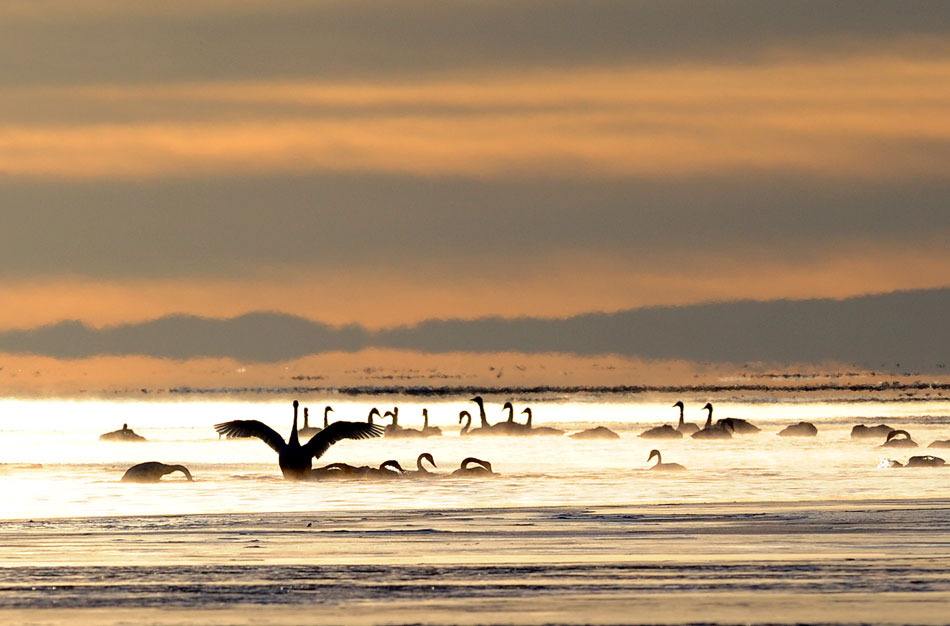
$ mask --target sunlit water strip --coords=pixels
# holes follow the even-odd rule
[[[218,440],[212,424],[231,419],[259,419],[287,435],[293,415],[289,400],[262,402],[210,401],[0,401],[0,488],[6,497],[0,515],[4,519],[269,511],[409,509],[554,505],[848,499],[945,496],[950,470],[887,470],[878,467],[883,458],[905,459],[911,454],[922,454],[933,439],[950,439],[950,401],[804,401],[744,402],[732,400],[716,404],[715,417],[738,416],[755,422],[764,432],[723,442],[641,440],[636,435],[648,426],[676,421],[672,401],[607,401],[580,397],[532,402],[535,425],[553,425],[568,432],[603,424],[620,433],[620,441],[578,441],[563,437],[458,437],[458,411],[467,410],[477,416],[477,407],[464,399],[454,402],[398,401],[401,426],[419,429],[423,405],[429,408],[430,423],[443,428],[445,436],[425,439],[386,439],[338,442],[318,463],[343,461],[356,465],[375,465],[392,458],[411,468],[419,452],[432,452],[442,472],[450,472],[467,455],[490,460],[499,476],[489,480],[291,483],[281,480],[276,454],[259,440]],[[879,449],[877,440],[852,441],[849,435],[852,424],[883,422],[909,430],[922,447],[916,451]],[[157,485],[129,485],[117,481],[132,464],[153,460],[187,465],[195,476],[194,484],[169,476]],[[384,411],[394,406],[392,398],[353,399],[307,400],[313,425],[322,422],[323,405],[333,404],[332,418],[363,421],[374,404]],[[662,449],[664,460],[681,463],[690,470],[677,476],[648,472],[647,455],[652,448]],[[802,420],[813,421],[821,431],[815,439],[788,439],[775,436],[784,425]],[[149,440],[143,443],[100,442],[99,434],[119,428],[124,423]],[[705,417],[700,401],[687,401],[687,421],[700,424]],[[489,421],[505,419],[497,400],[488,402]],[[516,418],[523,420],[522,403],[516,403]]]

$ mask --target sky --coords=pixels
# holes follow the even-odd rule
[[[175,331],[159,337],[167,352],[150,350],[143,330],[167,315],[193,316],[218,329],[241,326],[231,318],[261,313],[292,316],[276,343],[294,345],[307,323],[374,334],[441,320],[528,319],[542,325],[598,313],[623,318],[630,310],[701,310],[710,304],[818,300],[827,304],[871,294],[897,297],[860,301],[886,310],[906,292],[941,294],[950,284],[950,9],[946,2],[610,1],[593,0],[365,1],[226,0],[150,3],[48,0],[4,2],[0,8],[0,345],[14,361],[26,354],[89,370],[90,363],[41,342],[21,342],[23,332],[47,338],[51,329],[129,329],[134,337],[116,354],[187,360],[198,356]],[[698,359],[687,352],[632,352],[628,358]],[[300,355],[270,352],[225,358],[279,360]],[[924,351],[875,359],[935,361]],[[792,357],[777,349],[759,360],[783,363]],[[583,332],[564,344],[584,353]],[[826,358],[852,359],[843,343]],[[617,331],[621,338],[648,331],[631,326]],[[437,352],[422,340],[411,351]],[[542,351],[544,343],[507,350]],[[100,368],[104,380],[115,373],[115,365]]]

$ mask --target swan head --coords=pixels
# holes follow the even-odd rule
[[[713,407],[712,404],[707,402],[703,407],[702,410],[707,410],[712,411]]]
[[[422,460],[427,460],[433,467],[437,467],[437,466],[431,453],[426,452],[419,455],[417,461],[420,465]]]
[[[330,406],[326,406],[325,409],[325,414],[329,412],[333,412],[335,410]]]
[[[460,423],[466,418],[470,418],[471,416],[469,412],[464,410],[459,413],[459,423]]]
[[[480,396],[476,396],[470,399],[470,401],[474,402],[480,405],[483,404],[483,398]]]
[[[677,408],[684,409],[684,405],[682,401],[678,401],[672,405],[672,407]]]
[[[293,403],[293,408],[296,409],[298,408],[299,404],[300,403],[296,400],[294,400]]]
[[[647,460],[648,462],[651,460],[655,457],[660,458],[661,454],[659,450],[655,449],[652,449],[650,453]]]

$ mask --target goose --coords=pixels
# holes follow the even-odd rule
[[[885,443],[878,447],[899,448],[914,448],[918,447],[918,444],[912,440],[910,434],[905,430],[892,430],[887,436]]]
[[[431,453],[426,452],[420,454],[417,458],[416,464],[417,470],[413,471],[409,470],[404,472],[409,477],[420,479],[429,479],[440,478],[439,474],[434,473],[425,468],[422,461],[428,461],[434,468],[438,468]]]
[[[620,437],[616,432],[602,426],[591,428],[568,435],[574,439],[582,440],[605,439],[619,439]]]
[[[927,448],[950,448],[950,440],[934,440]]]
[[[812,423],[802,421],[797,424],[788,426],[776,434],[779,436],[786,437],[813,437],[817,435],[818,430]]]
[[[316,427],[310,427],[308,421],[308,409],[304,407],[304,427],[299,430],[298,436],[303,437],[309,437],[321,431],[323,429]],[[325,428],[329,425],[328,418],[328,413],[335,410],[330,406],[326,406],[324,410],[323,424],[323,428]]]
[[[410,429],[402,427],[398,423],[398,407],[394,407],[393,411],[388,411],[383,414],[383,417],[391,417],[393,421],[390,425],[386,426],[384,432],[386,437],[407,438],[423,437],[426,435],[420,430]]]
[[[851,439],[878,438],[887,435],[894,430],[894,429],[884,424],[880,424],[876,426],[869,427],[862,424],[853,426],[851,433]]]
[[[428,412],[426,408],[422,408],[422,413],[424,420],[422,431],[425,436],[442,436],[442,431],[440,427],[434,426],[429,426],[429,421]]]
[[[684,415],[684,405],[682,401],[678,401],[672,405],[675,408],[679,408],[679,420],[676,429],[685,436],[690,435],[700,430],[699,426],[694,424],[685,422]]]
[[[660,451],[656,449],[652,449],[648,458],[648,463],[653,457],[657,457],[657,463],[649,469],[652,471],[683,471],[687,469],[683,465],[676,463],[663,463]]]
[[[731,427],[729,422],[712,424],[713,408],[712,403],[708,403],[702,408],[709,411],[704,427],[700,430],[692,434],[692,438],[699,439],[732,439]]]
[[[452,472],[452,476],[473,477],[495,475],[489,462],[478,459],[474,457],[468,457],[462,461],[459,469]],[[472,464],[476,464],[476,467],[468,467]]]
[[[288,443],[273,429],[257,420],[236,420],[214,425],[216,430],[220,435],[242,434],[257,437],[279,454],[279,466],[285,479],[295,480],[307,477],[311,471],[313,459],[321,457],[331,445],[343,439],[363,439],[382,436],[383,429],[376,424],[342,421],[331,424],[301,445],[298,439],[297,414],[298,402],[293,400],[294,416],[291,434]],[[373,413],[369,417],[371,423]]]
[[[555,428],[543,426],[541,427],[534,427],[532,424],[532,408],[525,408],[522,412],[522,414],[527,414],[527,418],[525,426],[525,434],[532,435],[544,435],[548,436],[555,435],[559,436],[564,434],[564,431]]]
[[[165,475],[178,471],[182,472],[188,481],[194,480],[189,470],[184,465],[170,465],[155,461],[141,463],[133,466],[127,470],[121,479],[121,482],[152,483],[157,482]]]
[[[132,430],[128,428],[128,424],[124,423],[121,429],[113,431],[100,435],[99,440],[104,441],[122,441],[131,442],[146,441],[146,438],[137,434]]]

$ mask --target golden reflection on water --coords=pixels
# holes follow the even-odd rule
[[[535,425],[553,425],[568,432],[604,423],[622,436],[619,441],[578,441],[563,437],[458,437],[458,411],[478,412],[473,402],[399,402],[401,426],[419,429],[423,405],[429,408],[430,423],[444,429],[444,437],[339,442],[317,464],[339,461],[375,466],[390,458],[411,469],[419,452],[432,452],[442,473],[452,471],[465,456],[490,460],[499,476],[489,480],[291,483],[281,480],[275,453],[259,440],[219,440],[211,425],[229,419],[260,419],[287,436],[292,418],[290,402],[183,401],[179,402],[84,401],[2,401],[0,409],[0,487],[6,496],[3,518],[276,511],[411,509],[475,507],[884,498],[895,496],[943,497],[949,469],[881,469],[882,458],[904,459],[913,454],[942,453],[925,447],[934,439],[950,439],[950,401],[903,402],[716,402],[715,417],[742,417],[757,423],[764,432],[721,442],[643,440],[636,434],[653,424],[674,422],[678,415],[670,399],[645,402],[605,402],[576,398],[559,402],[533,402]],[[169,476],[158,485],[130,485],[117,482],[129,465],[149,460],[186,464],[195,476],[194,484]],[[908,429],[922,447],[915,450],[880,449],[878,440],[851,441],[852,424],[882,422]],[[333,419],[365,420],[372,402],[338,399],[309,401],[314,423],[322,421],[323,405],[334,405]],[[820,434],[814,439],[779,438],[775,435],[784,425],[802,420],[816,422]],[[689,471],[676,475],[649,473],[648,453],[652,448],[662,449],[664,461],[684,464]],[[149,440],[144,443],[99,442],[98,435],[125,424]],[[700,424],[705,417],[699,401],[687,402],[686,420]],[[499,401],[490,400],[486,406],[491,423],[505,419]],[[394,405],[389,397],[375,403],[383,412]],[[522,403],[516,403],[516,419],[523,420]]]

